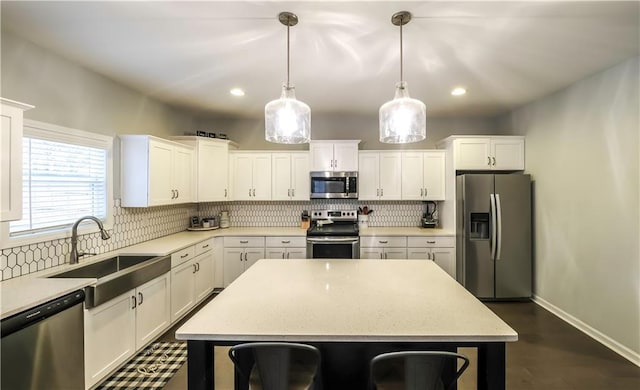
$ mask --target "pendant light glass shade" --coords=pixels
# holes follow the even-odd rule
[[[411,14],[406,11],[400,11],[392,16],[392,24],[400,27],[400,82],[396,84],[395,96],[393,100],[389,101],[382,105],[379,112],[380,142],[387,143],[409,143],[421,141],[426,138],[426,105],[422,102],[416,99],[412,99],[409,95],[407,84],[403,79],[402,26],[411,20]]]
[[[416,99],[410,98],[406,82],[400,82],[396,84],[396,90],[394,99],[382,105],[379,111],[380,142],[389,143],[409,143],[421,141],[426,138],[426,107],[424,103]]]
[[[295,26],[298,22],[298,18],[295,14],[288,12],[281,12],[278,16],[279,21],[287,27],[287,81],[283,86],[280,98],[267,103],[265,107],[265,139],[270,142],[286,144],[298,144],[310,142],[310,107],[306,104],[295,99],[295,87],[289,83],[289,67],[290,57],[289,48],[290,44],[289,35],[289,30],[291,26]]]
[[[276,143],[293,144],[310,143],[310,107],[306,104],[300,101],[295,98],[295,87],[284,84],[282,88],[282,92],[281,97],[268,103],[265,107],[265,136],[267,141]]]

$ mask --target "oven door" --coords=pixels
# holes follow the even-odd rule
[[[319,258],[342,259],[359,259],[359,249],[360,251],[359,237],[341,237],[330,236],[326,237],[307,237],[307,258]]]

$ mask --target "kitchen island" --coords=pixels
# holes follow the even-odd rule
[[[517,341],[517,333],[435,264],[431,261],[411,260],[260,260],[176,331],[176,338],[188,341],[188,369],[189,389],[214,389],[213,347],[258,341],[280,341],[309,343],[317,346],[322,352],[323,379],[326,388],[365,389],[369,358],[378,353],[403,349],[455,351],[456,347],[478,347],[478,389],[505,389],[505,342]]]

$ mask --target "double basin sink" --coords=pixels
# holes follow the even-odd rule
[[[171,269],[171,256],[162,256],[140,255],[128,256],[122,255],[105,259],[101,261],[84,265],[74,269],[49,276],[49,278],[97,278],[97,284],[85,287],[85,306],[89,308],[97,306],[110,300],[155,278],[162,275]]]

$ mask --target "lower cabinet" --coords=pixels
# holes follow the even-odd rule
[[[194,257],[190,260],[171,269],[171,322],[174,322],[190,311],[197,303],[205,298],[213,291],[214,281],[214,255],[213,251],[209,251],[200,255]]]
[[[224,287],[227,287],[238,277],[258,260],[265,257],[265,237],[224,237],[223,271],[224,275]]]
[[[85,388],[89,389],[134,354],[139,349],[159,335],[170,326],[170,274],[167,273],[101,305],[84,311],[85,335]]]
[[[455,279],[456,275],[455,237],[408,237],[407,259],[425,259],[433,261]]]
[[[383,236],[366,236],[361,238],[360,259],[407,259],[407,251],[406,247],[407,243],[407,237],[391,236],[387,237]]]
[[[266,237],[266,251],[265,258],[270,259],[307,259],[306,250],[306,237],[302,236],[275,236],[273,237]]]

